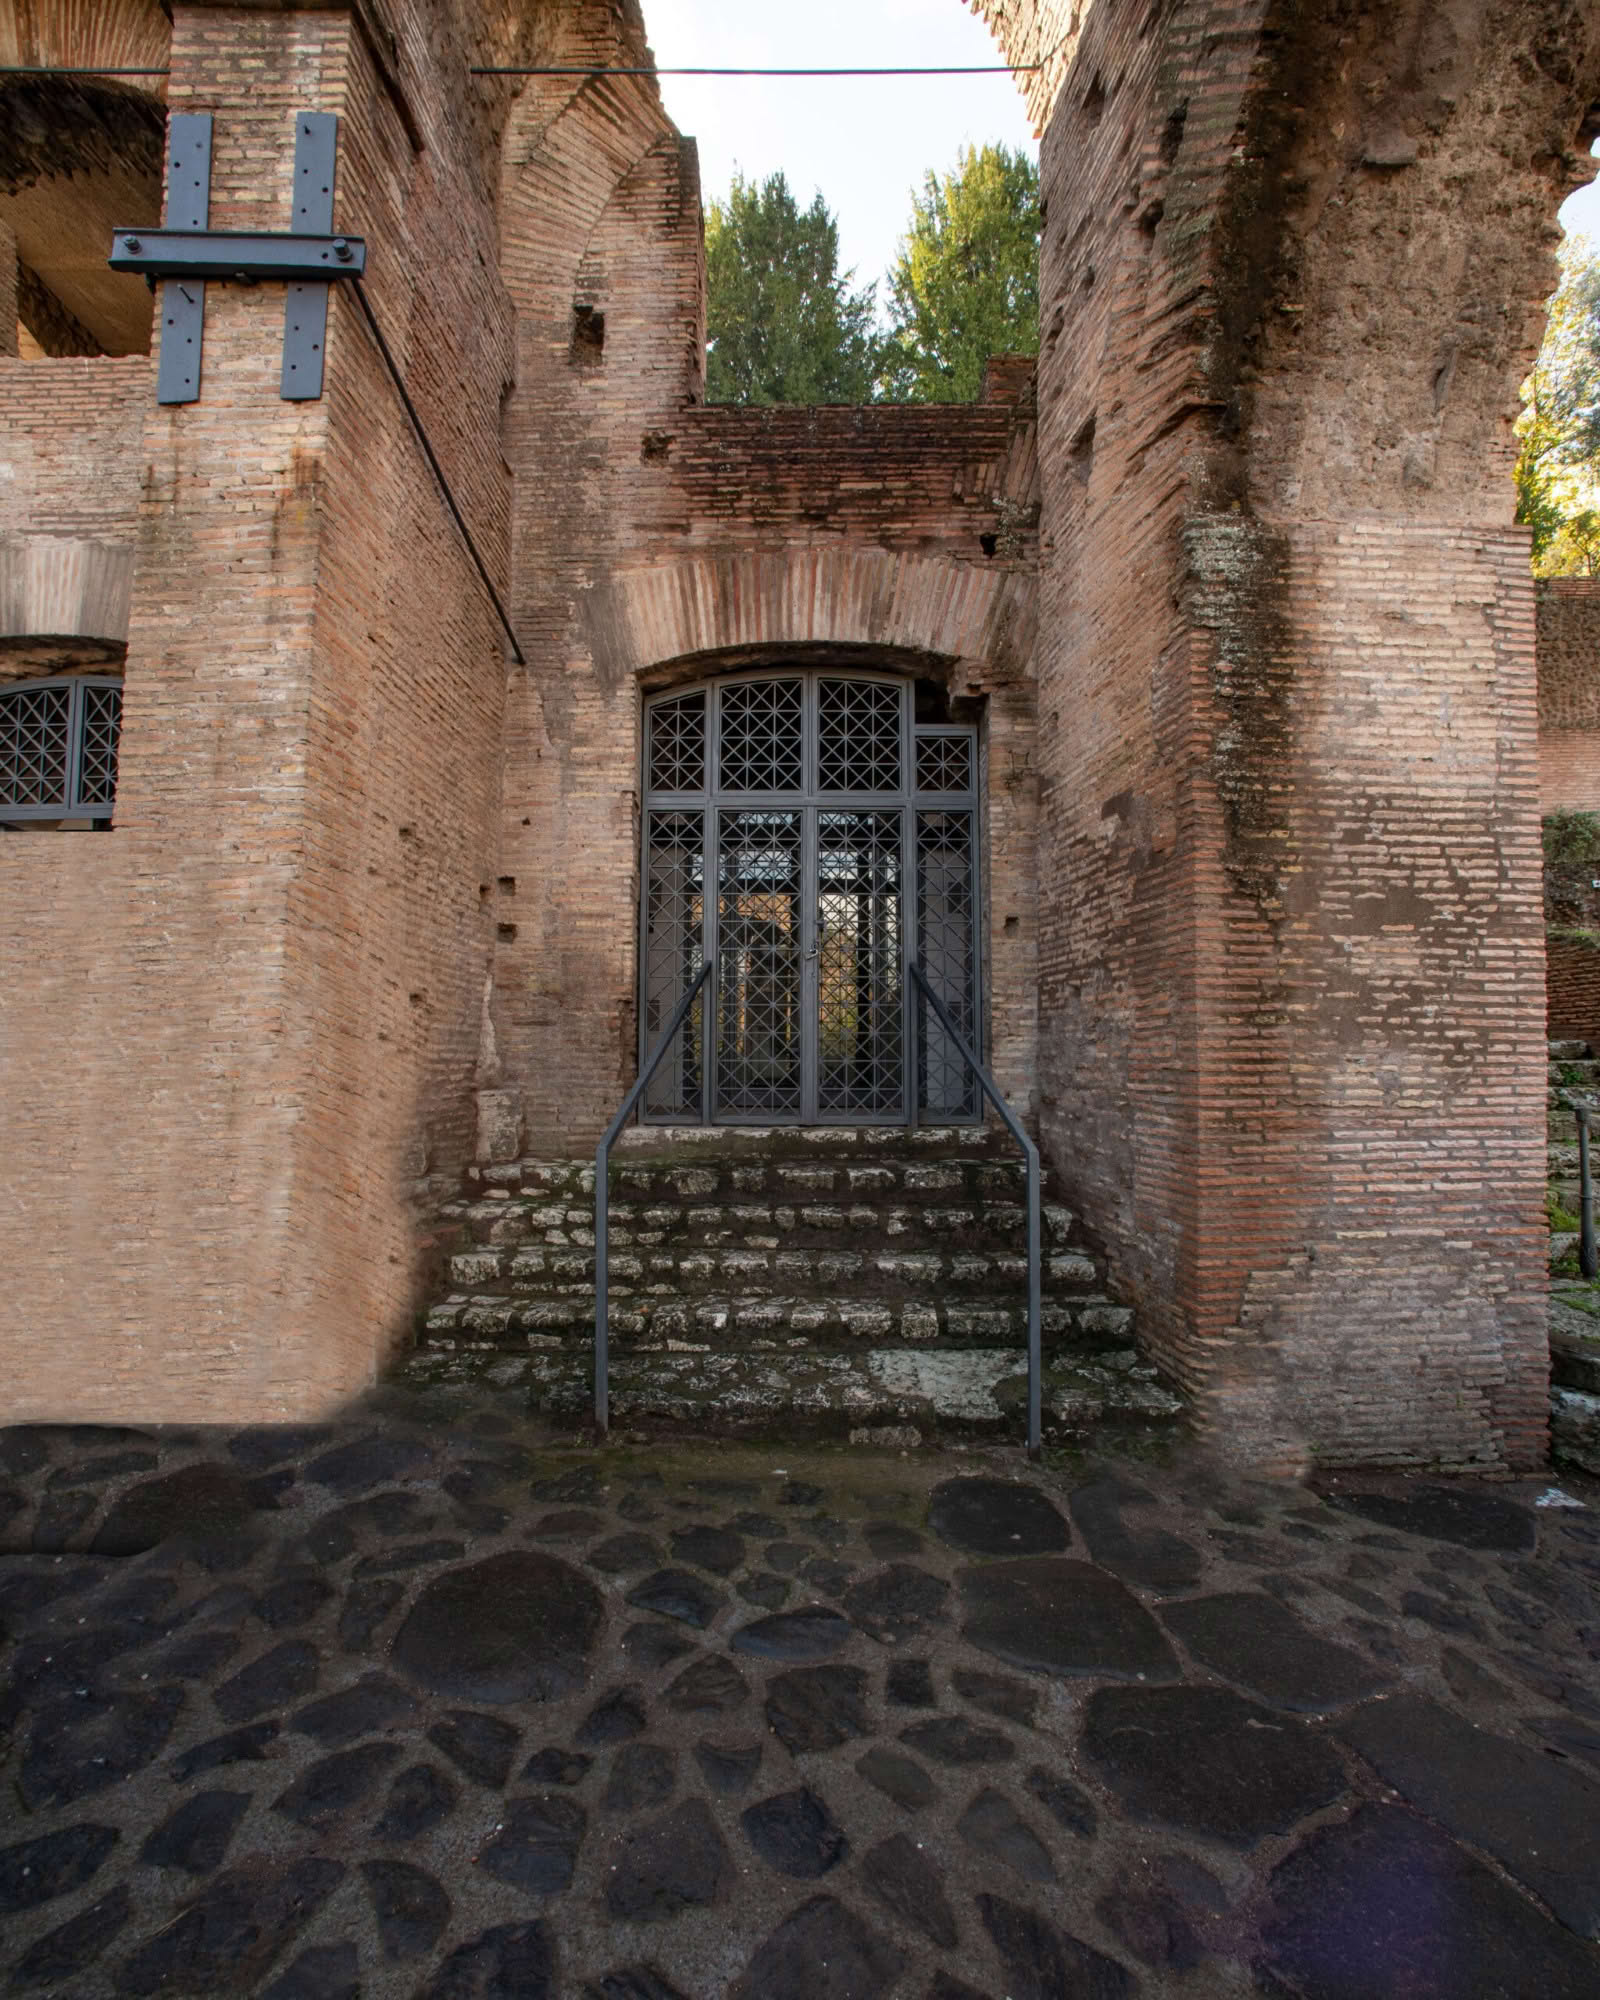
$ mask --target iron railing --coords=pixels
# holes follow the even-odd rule
[[[1028,1382],[1027,1449],[1030,1458],[1038,1457],[1041,1447],[1042,1403],[1041,1372],[1041,1170],[1038,1150],[1000,1091],[994,1079],[927,980],[919,961],[912,959],[909,968],[913,982],[934,1011],[936,1018],[971,1070],[981,1088],[1022,1150],[1026,1169],[1028,1296]],[[914,1033],[907,1078],[914,1118],[920,1092]]]
[[[597,1147],[595,1176],[595,1296],[594,1419],[598,1434],[603,1438],[609,1429],[609,1316],[608,1271],[609,1163],[611,1147],[633,1112],[677,1035],[681,1030],[712,971],[714,961],[708,957],[656,1042],[634,1083]]]
[[[1562,1097],[1575,1116],[1578,1139],[1580,1195],[1580,1225],[1579,1268],[1584,1278],[1592,1281],[1600,1271],[1600,1258],[1597,1254],[1593,1187],[1590,1152],[1590,1118],[1596,1106],[1570,1092],[1561,1092]]]

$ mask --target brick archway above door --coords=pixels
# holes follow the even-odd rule
[[[615,574],[580,598],[580,612],[597,670],[614,683],[674,659],[807,645],[886,648],[906,654],[961,661],[988,685],[1019,681],[1030,671],[1035,619],[1035,578],[1012,569],[870,549],[825,552],[804,548],[783,555],[701,556]]]

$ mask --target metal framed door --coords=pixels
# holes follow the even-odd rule
[[[976,733],[968,726],[915,724],[910,683],[887,676],[821,671],[746,676],[654,700],[647,708],[641,912],[641,1058],[708,956],[716,965],[704,1000],[652,1084],[643,1113],[648,1119],[767,1124],[899,1123],[908,1120],[913,1088],[924,1110],[944,1118],[970,1116],[966,1079],[950,1072],[936,1022],[920,1039],[916,1078],[907,1075],[911,999],[905,961],[913,949],[968,1033],[976,1031]]]

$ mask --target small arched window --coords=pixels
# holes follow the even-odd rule
[[[109,827],[115,798],[122,691],[121,679],[109,676],[69,675],[0,686],[0,827],[10,829],[38,823],[86,822],[97,828]]]

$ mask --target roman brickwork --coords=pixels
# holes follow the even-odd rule
[[[9,482],[0,489],[4,661],[126,658],[125,735],[114,832],[0,838],[4,1045],[27,1082],[9,1090],[0,1174],[27,1230],[7,1337],[27,1416],[266,1417],[317,1412],[368,1381],[407,1334],[428,1280],[430,1206],[470,1159],[588,1152],[637,1066],[640,718],[645,693],[753,665],[839,661],[906,674],[982,734],[987,1032],[992,1062],[1101,1242],[1148,1345],[1222,1443],[1262,1464],[1424,1463],[1494,1472],[1540,1460],[1545,1420],[1540,812],[1589,784],[1588,599],[1565,584],[1535,595],[1509,484],[1517,390],[1540,334],[1557,202],[1581,176],[1600,79],[1600,7],[1555,0],[1301,7],[1258,0],[977,0],[1043,134],[1042,345],[1036,368],[1003,361],[966,409],[732,410],[704,406],[704,270],[697,158],[646,76],[471,77],[470,65],[649,68],[636,0],[263,0],[226,6],[121,0],[116,9],[42,8],[14,62],[158,61],[168,79],[30,97],[44,151],[0,154],[19,279],[70,189],[60,153],[88,121],[117,199],[154,201],[148,135],[170,109],[214,114],[213,226],[286,226],[294,110],[341,115],[337,224],[369,241],[368,297],[517,637],[511,646],[352,295],[334,294],[322,401],[277,399],[281,289],[211,286],[200,402],[159,410],[134,298],[61,271],[36,273],[104,353],[0,361]],[[116,43],[84,53],[91,13]]]

